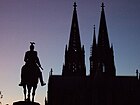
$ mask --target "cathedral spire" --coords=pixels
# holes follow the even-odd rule
[[[79,28],[77,14],[77,9],[76,11],[77,5],[75,1],[73,7],[74,7],[72,21],[70,34],[69,47],[68,49],[71,50],[69,49],[73,50],[72,49],[76,51],[80,49],[81,45],[80,37]]]
[[[110,46],[108,34],[107,28],[105,15],[104,8],[104,6],[105,8],[104,3],[102,3],[101,8],[102,8],[100,22],[99,30],[98,43],[98,55],[99,63],[102,63],[103,68],[106,68],[101,72],[103,72],[108,76],[115,76],[116,72],[114,61],[113,46],[111,49]]]
[[[71,29],[70,32],[70,36],[68,48],[65,48],[68,50],[65,50],[65,63],[63,67],[62,75],[65,76],[85,76],[86,74],[85,64],[85,60],[84,47],[82,49],[81,44],[80,35],[78,22],[77,13],[77,5],[75,1],[73,7],[74,7],[72,19]]]
[[[99,46],[103,46],[107,48],[109,48],[110,47],[109,42],[108,34],[106,22],[104,9],[105,5],[104,7],[104,3],[102,3],[101,8],[102,8],[100,20],[99,33],[98,42]]]
[[[95,28],[94,31],[94,35],[93,40],[92,51],[90,59],[90,73],[91,77],[95,76],[95,75],[99,69],[104,75],[105,75],[109,77],[115,76],[116,74],[115,64],[114,61],[114,56],[113,45],[111,48],[110,45],[108,35],[107,27],[106,22],[105,14],[104,9],[104,3],[102,3],[101,8],[101,12],[100,23],[99,27],[98,42],[96,42],[95,32]]]
[[[96,46],[96,37],[95,30],[95,26],[94,24],[94,28],[93,41],[93,50]]]
[[[91,49],[90,63],[90,73],[92,76],[92,78],[94,74],[95,75],[97,68],[97,48],[96,39],[95,28],[95,24],[94,26],[93,39],[93,41]]]
[[[91,53],[90,51],[91,55],[92,56],[95,51],[97,43],[96,45],[96,37],[95,28],[95,24],[94,26],[93,39],[93,41],[91,47]]]

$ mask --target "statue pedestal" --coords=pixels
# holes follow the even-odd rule
[[[22,101],[17,101],[19,102],[14,102],[13,105],[41,105],[39,103],[35,102]]]

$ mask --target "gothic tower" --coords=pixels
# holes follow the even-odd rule
[[[90,62],[90,76],[91,74],[93,78],[94,76],[93,75],[95,74],[98,67],[98,64],[97,59],[98,61],[97,56],[97,46],[96,39],[95,28],[95,24],[94,26],[94,31],[93,38],[93,42],[91,47],[91,51]]]
[[[81,44],[80,35],[78,22],[77,13],[76,7],[77,7],[76,3],[75,1],[73,6],[74,6],[72,21],[70,35],[69,41],[69,45],[68,48],[66,44],[65,53],[65,64],[63,66],[62,75],[65,76],[86,76],[85,60],[85,56],[84,45],[81,49]]]
[[[116,71],[114,61],[114,53],[112,44],[110,48],[110,46],[108,34],[106,22],[104,9],[104,5],[102,2],[102,8],[100,20],[99,32],[98,37],[98,43],[96,43],[95,28],[94,29],[93,43],[91,48],[90,65],[90,74],[93,78],[97,73],[98,72],[99,72],[109,77],[111,76],[111,77],[116,75]]]

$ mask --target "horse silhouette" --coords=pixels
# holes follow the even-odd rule
[[[34,101],[35,92],[37,87],[38,82],[38,78],[40,80],[41,86],[45,86],[46,84],[43,80],[42,72],[40,71],[40,67],[43,71],[43,67],[42,69],[39,59],[37,55],[37,51],[34,51],[34,44],[35,44],[34,42],[30,42],[31,46],[30,44],[30,51],[27,51],[25,54],[24,60],[25,62],[25,66],[24,64],[21,70],[21,84],[20,82],[19,86],[23,86],[24,92],[25,101],[30,101],[30,96],[31,90],[33,87],[32,94],[32,101]],[[26,87],[28,90],[28,96],[26,99]]]
[[[25,74],[23,75],[22,76],[22,77],[24,81],[23,82],[24,84],[23,85],[24,99],[26,101],[30,101],[30,97],[31,91],[32,89],[32,102],[34,102],[35,92],[37,88],[38,81],[39,77],[39,70],[36,70],[40,68],[36,66],[30,66],[25,64],[22,68],[22,74]],[[28,89],[28,95],[26,95],[27,91]]]

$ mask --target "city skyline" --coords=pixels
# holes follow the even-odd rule
[[[11,1],[7,0],[2,0],[0,3],[0,14],[1,12],[0,21],[1,25],[0,26],[0,46],[1,50],[0,61],[0,82],[1,86],[0,88],[4,96],[0,101],[4,104],[12,104],[12,102],[19,100],[23,100],[22,88],[18,86],[20,79],[20,69],[24,63],[23,58],[26,51],[29,50],[30,41],[34,41],[36,43],[34,49],[38,51],[40,60],[43,68],[44,68],[43,75],[47,84],[48,80],[49,72],[53,68],[53,74],[57,75],[62,73],[62,68],[64,61],[64,56],[65,46],[68,42],[69,39],[71,22],[73,7],[73,1],[65,0],[55,1],[57,0],[47,1],[44,0],[40,1],[36,0],[26,1],[28,0],[22,1],[15,0]],[[105,12],[107,23],[108,32],[110,43],[112,43],[114,47],[115,64],[117,73],[117,75],[135,75],[135,70],[140,68],[140,55],[139,41],[140,37],[139,33],[140,21],[139,22],[140,14],[137,12],[140,8],[138,4],[140,3],[138,0],[130,1],[126,0],[122,1],[112,1],[104,0],[105,8]],[[82,45],[85,45],[85,52],[86,66],[87,76],[89,73],[89,65],[90,47],[92,44],[93,34],[93,30],[94,24],[96,27],[96,36],[98,36],[98,31],[100,16],[101,9],[101,5],[102,1],[86,0],[88,1],[77,1],[77,10],[79,25],[81,41]],[[40,83],[36,93],[35,101],[38,101],[42,104],[45,99],[47,88],[45,87],[40,87]],[[16,94],[18,96],[13,96]]]

